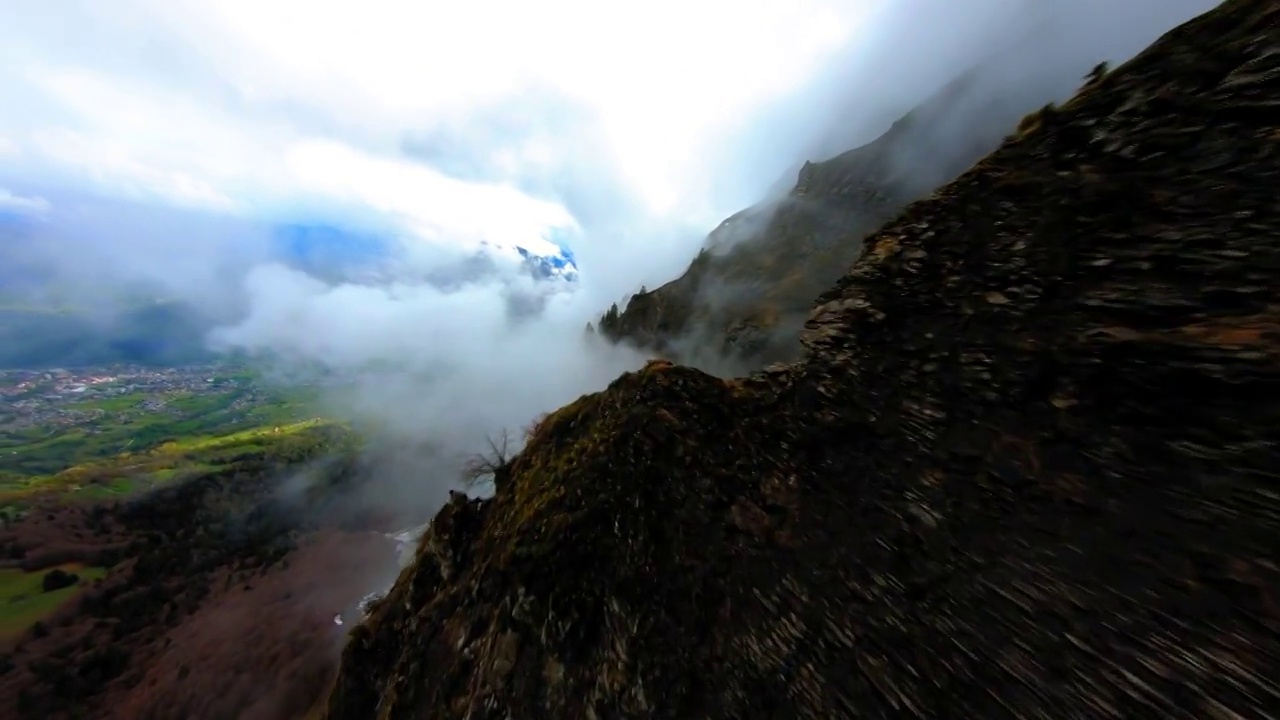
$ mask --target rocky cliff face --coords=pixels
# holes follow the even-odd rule
[[[552,414],[536,428],[525,450],[500,470],[492,499],[452,498],[424,537],[416,561],[351,637],[328,709],[329,718],[1139,717],[1261,717],[1280,704],[1280,499],[1278,493],[1280,391],[1280,125],[1280,5],[1270,0],[1230,0],[1027,125],[1022,133],[937,194],[912,206],[869,238],[855,265],[823,295],[804,327],[804,359],[735,381],[658,361]]]
[[[863,239],[907,206],[952,180],[997,147],[1027,113],[1071,93],[1098,58],[1081,54],[1031,62],[1044,42],[1043,31],[1014,38],[903,117],[875,141],[822,161],[802,165],[789,192],[729,217],[709,235],[704,250],[681,277],[650,292],[640,291],[620,309],[610,309],[597,325],[606,338],[635,344],[673,359],[724,374],[754,370],[776,361],[794,361],[800,354],[799,334],[815,297],[843,275],[860,251]]]
[[[857,256],[863,238],[909,203],[954,177],[997,146],[1022,113],[1005,105],[975,105],[968,96],[977,86],[966,76],[904,118],[874,142],[821,162],[805,162],[789,195],[739,212],[726,220],[708,236],[706,247],[681,277],[650,292],[636,293],[619,313],[612,309],[601,318],[599,330],[613,341],[626,340],[680,360],[716,365],[755,367],[775,361],[794,359],[799,347],[796,338],[815,296],[838,279]],[[962,117],[944,118],[962,105],[969,111]]]

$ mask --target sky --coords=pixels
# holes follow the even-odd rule
[[[660,0],[639,11],[574,0],[451,3],[198,0],[134,0],[115,3],[56,0],[6,3],[0,11],[0,90],[9,109],[0,117],[3,205],[41,209],[40,196],[11,186],[52,186],[268,220],[323,219],[383,227],[453,243],[484,237],[540,236],[543,228],[578,224],[562,175],[590,162],[607,169],[612,204],[631,204],[645,217],[706,225],[751,197],[713,198],[714,173],[701,162],[707,147],[794,86],[850,40],[873,3],[856,0],[805,0],[799,3]]]
[[[870,139],[1013,32],[1040,32],[1021,66],[1048,66],[1071,82],[1099,60],[1128,57],[1167,29],[1214,5],[1208,0],[669,0],[629,6],[580,0],[433,2],[402,0],[11,0],[0,5],[0,213],[61,240],[40,245],[73,285],[146,279],[181,299],[236,308],[240,315],[210,335],[217,347],[257,350],[346,370],[399,365],[401,373],[361,375],[366,392],[342,402],[415,433],[470,436],[550,410],[645,360],[637,353],[592,345],[581,334],[583,323],[645,284],[652,288],[680,273],[719,220],[760,199],[804,159],[816,159]],[[291,225],[333,226],[394,239],[400,271],[376,281],[337,283],[274,262],[266,250],[275,228]],[[480,247],[523,247],[554,253],[553,239],[570,244],[581,272],[574,290],[550,293],[518,273],[440,287],[422,279],[440,268],[457,268]],[[513,321],[515,307],[536,307],[536,320]]]

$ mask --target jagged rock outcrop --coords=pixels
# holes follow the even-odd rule
[[[789,194],[734,214],[709,234],[706,245],[682,276],[652,291],[634,294],[620,313],[608,312],[599,321],[599,330],[613,341],[625,340],[684,361],[734,365],[753,369],[771,362],[794,359],[799,349],[796,338],[815,296],[838,279],[857,256],[863,238],[911,202],[953,178],[996,147],[1026,108],[1004,104],[974,105],[967,96],[976,86],[971,76],[961,78],[899,121],[873,142],[822,162],[805,162]],[[970,112],[955,112],[962,103]]]
[[[903,117],[872,142],[819,162],[804,162],[788,192],[733,215],[709,234],[704,248],[682,276],[654,290],[635,293],[619,311],[609,310],[599,324],[602,334],[720,374],[748,372],[778,361],[794,361],[800,356],[799,334],[815,297],[838,279],[858,255],[863,239],[911,203],[952,180],[997,147],[1027,113],[1070,94],[1100,57],[1057,49],[1052,61],[1039,57],[1046,29],[1018,33]],[[838,146],[833,137],[825,146],[848,147],[843,138]]]
[[[734,381],[658,361],[552,414],[537,427],[524,451],[500,471],[492,499],[452,498],[424,537],[416,560],[350,640],[327,712],[333,720],[388,718],[1262,717],[1280,706],[1280,450],[1280,124],[1280,2],[1233,0],[1174,32],[1050,113],[936,195],[913,205],[871,238],[853,268],[821,297],[804,330],[805,359]]]

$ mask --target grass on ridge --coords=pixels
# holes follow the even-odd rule
[[[346,427],[328,419],[312,418],[283,424],[258,426],[229,432],[173,438],[143,452],[124,452],[114,456],[82,463],[56,473],[15,478],[0,477],[0,506],[22,504],[44,496],[61,495],[74,500],[102,500],[124,496],[190,475],[217,470],[234,464],[246,454],[261,454],[286,461],[299,459],[313,454],[332,439],[329,431],[344,431]]]
[[[42,591],[43,576],[54,568],[28,573],[18,569],[0,569],[0,642],[10,640],[23,632],[37,622],[53,614],[58,608],[88,587],[96,580],[106,577],[109,570],[77,564],[66,564],[57,567],[67,572],[76,574],[80,579],[72,586],[49,592]]]

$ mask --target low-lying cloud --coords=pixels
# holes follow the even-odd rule
[[[629,350],[608,345],[586,334],[570,290],[541,288],[548,282],[512,273],[501,282],[492,278],[445,290],[424,282],[396,281],[375,285],[348,283],[328,284],[282,265],[256,267],[246,279],[250,311],[240,323],[216,330],[212,339],[220,346],[270,353],[273,362],[295,367],[316,362],[342,382],[343,411],[412,440],[415,435],[449,447],[478,446],[487,434],[507,428],[516,431],[535,417],[604,384],[624,370],[633,368],[644,359]],[[535,318],[512,312],[511,299],[522,292],[546,300]]]

